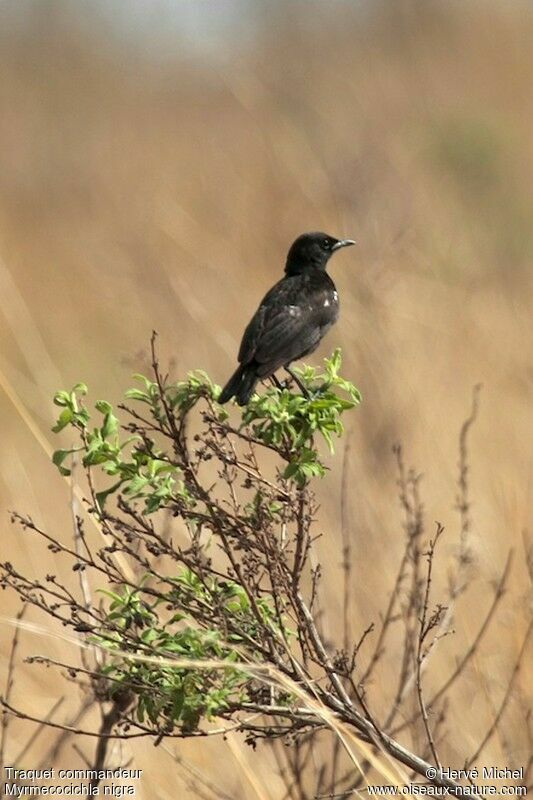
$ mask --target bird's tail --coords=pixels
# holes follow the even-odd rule
[[[238,404],[242,406],[247,404],[254,390],[258,379],[253,365],[240,365],[230,379],[222,391],[218,399],[219,404],[223,404],[233,397],[235,397]]]

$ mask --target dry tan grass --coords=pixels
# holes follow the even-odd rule
[[[0,224],[1,372],[46,441],[52,444],[50,397],[57,388],[85,379],[93,395],[117,400],[143,359],[151,328],[159,329],[162,353],[177,374],[201,366],[221,383],[232,368],[241,330],[263,292],[278,278],[287,245],[302,230],[320,228],[358,239],[359,248],[332,268],[342,299],[342,318],[316,358],[338,343],[344,348],[344,372],[361,387],[365,401],[350,421],[349,520],[355,558],[356,632],[380,617],[401,551],[401,532],[391,445],[401,438],[409,459],[423,471],[427,518],[446,525],[435,589],[445,590],[449,564],[458,547],[458,516],[454,510],[458,433],[475,383],[483,382],[481,415],[471,436],[474,560],[471,586],[456,608],[455,635],[440,643],[426,678],[429,690],[438,688],[473,638],[511,546],[515,552],[511,583],[494,627],[475,658],[450,707],[445,760],[458,766],[477,747],[504,693],[532,609],[524,543],[531,525],[532,263],[533,95],[531,91],[533,16],[525,4],[375,4],[371,13],[360,14],[353,5],[295,4],[272,11],[259,28],[257,41],[239,40],[228,54],[199,61],[178,51],[165,62],[148,62],[115,42],[101,28],[77,27],[60,9],[11,35],[7,25],[1,28]],[[2,392],[1,506],[29,512],[47,528],[70,535],[69,492],[11,398]],[[255,756],[235,740],[230,748],[217,741],[180,743],[179,754],[233,797],[283,798],[283,781],[272,773],[273,755],[262,747]],[[318,556],[324,564],[328,630],[334,638],[341,615],[340,488],[342,459],[338,456],[322,489]],[[524,669],[496,736],[487,745],[482,764],[525,764],[528,746],[524,715],[531,675]],[[138,744],[130,748],[136,764],[146,771],[140,797],[173,797],[187,786],[165,751]],[[53,674],[28,667],[21,669],[14,697],[42,714],[64,690]],[[32,570],[54,569],[53,556],[34,551],[32,539],[11,528],[4,513],[1,555]],[[21,650],[59,657],[63,643],[26,636]],[[378,716],[386,714],[391,692],[389,675],[380,673],[373,691]],[[25,742],[29,732],[22,723],[12,727],[11,758]],[[83,764],[69,744],[58,754],[57,767]],[[46,750],[42,734],[25,760],[29,766]],[[10,596],[2,598],[6,616],[16,612]],[[0,641],[9,642],[11,630],[1,627]]]

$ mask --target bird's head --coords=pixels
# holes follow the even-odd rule
[[[294,241],[288,253],[285,270],[287,275],[294,275],[313,270],[325,270],[328,262],[333,253],[344,247],[355,244],[354,240],[348,239],[341,240],[322,232],[313,232],[303,234]]]

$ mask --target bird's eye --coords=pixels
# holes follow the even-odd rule
[[[329,249],[331,245],[331,240],[327,238],[323,240],[322,245],[325,249]]]

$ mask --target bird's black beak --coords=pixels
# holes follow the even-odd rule
[[[332,252],[345,247],[357,244],[354,240],[348,239],[344,239],[346,240],[340,240],[335,243],[332,248]]]

